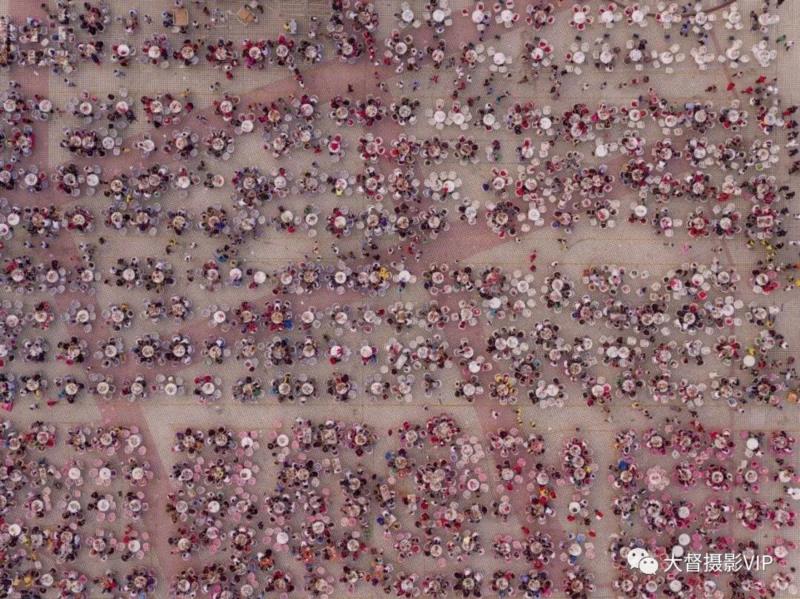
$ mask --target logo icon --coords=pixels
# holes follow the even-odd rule
[[[650,555],[648,551],[641,547],[637,547],[630,550],[627,554],[627,561],[631,569],[637,569],[644,574],[648,575],[656,573],[658,571],[659,567],[658,561]]]

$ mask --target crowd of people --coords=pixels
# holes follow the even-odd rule
[[[7,83],[0,97],[0,406],[7,412],[0,451],[0,597],[61,597],[434,597],[785,599],[798,593],[793,535],[800,490],[793,425],[798,405],[793,294],[800,284],[794,179],[800,167],[796,107],[786,100],[782,57],[794,46],[784,28],[782,0],[692,2],[501,0],[497,2],[329,0],[321,10],[282,19],[282,2],[177,0],[152,6],[58,0],[37,7],[13,0],[0,18],[0,66]],[[690,553],[770,557],[770,567],[681,571],[675,561]],[[188,412],[170,442],[149,426],[145,411],[176,402]],[[637,234],[661,256],[580,254],[580,243],[598,239],[621,248]],[[240,409],[285,415],[263,427],[234,416]],[[181,91],[154,86],[164,75],[197,78]],[[634,550],[658,560],[659,571],[630,567]],[[102,74],[102,93],[88,89],[93,69]]]

